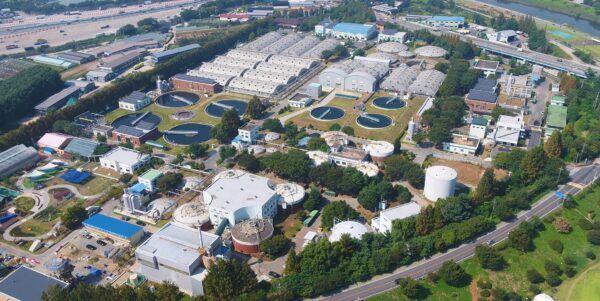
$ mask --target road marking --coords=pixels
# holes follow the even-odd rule
[[[585,188],[584,185],[583,185],[579,183],[574,182],[570,182],[566,184],[574,187],[575,187],[579,189],[583,189]]]

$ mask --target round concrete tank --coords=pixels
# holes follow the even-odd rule
[[[267,219],[251,219],[240,222],[234,225],[231,231],[234,249],[238,252],[246,254],[251,254],[260,252],[259,246],[261,242],[272,237],[274,231],[274,227],[271,221]]]
[[[457,176],[457,172],[453,169],[449,167],[445,166],[431,166],[426,170],[424,192],[425,197],[430,200],[434,202],[441,198],[446,198],[453,195],[455,191],[456,180]]]
[[[394,145],[386,141],[373,141],[366,145],[366,151],[368,151],[370,156],[373,161],[378,162],[383,162],[386,158],[394,153]]]

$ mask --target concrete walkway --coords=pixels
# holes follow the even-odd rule
[[[283,125],[284,124],[289,120],[295,117],[300,115],[309,110],[320,107],[325,106],[332,100],[336,97],[335,96],[339,89],[335,89],[329,93],[325,98],[316,105],[314,106],[309,106],[293,112],[287,115],[278,118]]]

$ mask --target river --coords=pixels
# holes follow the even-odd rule
[[[577,18],[564,14],[547,10],[540,8],[519,3],[494,0],[476,0],[476,1],[496,6],[532,16],[559,24],[559,25],[568,24],[577,30],[592,35],[596,37],[600,37],[600,23],[593,23],[587,20]]]

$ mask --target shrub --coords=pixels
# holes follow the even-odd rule
[[[428,280],[434,283],[438,281],[440,277],[439,276],[438,274],[434,272],[431,272],[427,274],[427,276]]]
[[[565,268],[565,275],[570,278],[574,276],[577,273],[573,266],[569,266]]]
[[[132,174],[126,173],[124,174],[123,174],[119,177],[119,181],[125,184],[129,183],[133,176]]]
[[[552,274],[551,274],[547,276],[546,281],[550,286],[554,287],[559,286],[562,282],[562,281],[559,277],[559,276]]]
[[[541,289],[536,285],[532,285],[529,287],[529,291],[536,295],[541,293]]]
[[[577,223],[578,223],[579,227],[580,227],[584,230],[591,230],[595,227],[594,226],[591,222],[584,218],[580,218],[582,219],[579,219]]]
[[[600,230],[596,229],[592,230],[590,230],[587,234],[587,241],[594,245],[600,245]]]
[[[559,265],[551,261],[547,260],[544,263],[544,268],[548,274],[552,274],[558,276],[562,275],[562,271]]]
[[[261,242],[260,245],[260,250],[266,254],[269,258],[273,259],[286,254],[291,243],[291,241],[283,235],[276,235]]]
[[[591,260],[595,260],[596,258],[596,256],[594,252],[592,251],[587,251],[585,255],[586,255],[587,258]]]
[[[553,224],[557,232],[562,233],[569,233],[571,230],[571,226],[567,220],[565,218],[561,217],[557,217],[553,222]]]
[[[563,260],[566,265],[571,265],[571,266],[576,264],[576,263],[575,259],[571,256],[565,256]]]
[[[491,294],[489,290],[485,289],[480,292],[480,296],[486,298],[490,296]]]
[[[561,241],[557,239],[553,239],[553,240],[548,241],[548,243],[551,249],[560,254],[561,253],[563,252],[563,245]]]
[[[486,280],[480,279],[477,281],[477,286],[482,289],[491,289],[492,287],[492,283]]]
[[[526,276],[529,282],[536,284],[540,283],[544,281],[544,277],[536,270],[534,269],[530,269],[526,272]]]
[[[470,282],[470,277],[465,271],[462,267],[453,261],[445,261],[439,271],[441,278],[448,284],[455,287],[460,287],[464,286]]]

